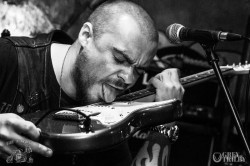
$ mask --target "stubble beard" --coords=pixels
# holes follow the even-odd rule
[[[77,57],[74,68],[72,74],[76,89],[76,100],[82,105],[92,104],[93,103],[98,102],[98,100],[96,99],[90,94],[90,90],[94,84],[95,83],[94,78],[90,76],[90,69],[88,64],[88,60],[84,54],[84,50],[80,50],[79,54]]]
[[[110,84],[111,85],[115,85],[119,87],[123,87],[126,90],[128,85],[125,85],[122,79],[108,78],[105,80],[98,80],[95,75],[93,67],[93,64],[91,64],[89,59],[87,58],[85,50],[81,49],[80,50],[76,60],[72,74],[76,89],[76,100],[82,105],[92,104],[98,102],[103,101],[103,99],[99,98],[97,97],[99,96],[95,96],[90,92],[94,91],[95,85],[99,86],[98,83],[101,84],[101,82]],[[103,87],[100,88],[103,90]]]

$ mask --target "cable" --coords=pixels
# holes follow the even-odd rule
[[[247,131],[249,120],[249,112],[248,114],[249,108],[249,102],[248,104],[249,96],[250,82],[250,71],[248,74],[248,77],[246,85],[246,95],[245,104],[246,102],[245,108],[246,106],[245,111],[245,124],[244,128],[246,137],[248,140],[248,131]]]
[[[87,115],[85,114],[81,111],[77,109],[68,108],[64,107],[59,107],[61,108],[54,109],[47,112],[35,122],[35,125],[38,126],[41,121],[46,117],[53,112],[58,111],[66,110],[69,111],[74,112],[81,115],[85,118],[87,119],[91,117],[89,116],[95,116],[101,113],[99,112],[94,113]]]

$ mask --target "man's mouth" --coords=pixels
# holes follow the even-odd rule
[[[110,85],[111,84],[103,83],[102,86],[103,100],[108,103],[110,103],[114,101],[117,95],[121,94],[124,90],[123,88]]]

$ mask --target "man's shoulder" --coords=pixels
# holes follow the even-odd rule
[[[7,65],[8,63],[9,62],[13,64],[17,59],[17,55],[14,45],[8,40],[4,38],[0,38],[0,64],[4,64]]]
[[[6,38],[1,38],[0,36],[0,48],[5,48],[6,46],[9,47],[13,46],[12,42],[10,41]]]
[[[73,43],[73,39],[66,33],[64,31],[58,30],[54,30],[49,33],[40,33],[33,37],[19,36],[14,36],[6,37],[5,40],[9,40],[9,44],[10,43],[16,47],[29,47],[33,48],[46,46],[52,43],[53,42],[65,44],[71,44]]]

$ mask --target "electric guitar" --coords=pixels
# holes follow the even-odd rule
[[[54,153],[82,153],[106,149],[121,143],[141,129],[148,127],[172,122],[178,119],[182,116],[181,102],[179,100],[173,99],[165,101],[155,102],[139,102],[140,98],[155,94],[155,88],[149,88],[141,90],[129,94],[118,97],[116,101],[110,104],[100,103],[80,107],[70,108],[66,108],[53,114],[43,115],[44,119],[40,119],[43,113],[42,111],[26,115],[24,118],[37,124],[41,131],[40,140],[39,142],[53,149]],[[215,77],[212,69],[207,71],[188,76],[180,79],[181,83],[186,87]],[[250,66],[248,65],[239,65],[235,66],[225,66],[221,68],[223,74],[243,74],[248,73]]]

